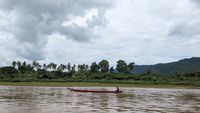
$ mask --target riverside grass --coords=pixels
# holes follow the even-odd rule
[[[155,83],[157,84],[153,83],[142,83],[144,84],[140,83],[106,83],[90,82],[0,82],[0,86],[37,86],[54,87],[117,87],[115,86],[122,87],[133,87],[150,88],[196,88],[200,89],[200,86],[198,85],[192,85],[180,84],[176,83],[178,84],[173,83],[175,84],[161,84]]]

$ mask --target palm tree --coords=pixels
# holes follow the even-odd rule
[[[66,69],[66,65],[62,64],[60,64],[57,69],[57,70],[62,72]]]
[[[27,65],[27,69],[30,73],[31,72],[33,71],[33,67],[29,64]]]
[[[13,60],[12,65],[15,69],[17,64],[17,63],[18,62],[14,61]]]
[[[38,63],[36,63],[36,68],[37,70],[41,68],[42,66]]]
[[[71,66],[69,62],[67,65],[67,68],[68,72],[71,71]]]
[[[67,67],[66,65],[62,64],[62,69],[64,72]]]
[[[53,63],[52,62],[52,67],[55,71],[57,68],[57,64]]]
[[[89,65],[86,64],[85,67],[86,71],[90,70],[89,69]]]
[[[47,69],[47,65],[44,63],[43,65],[43,69],[46,70]]]
[[[50,69],[51,71],[52,67],[51,69],[51,63],[47,65],[47,69]]]
[[[84,65],[85,64],[81,65],[78,65],[77,67],[79,72],[83,72],[85,68]]]
[[[21,62],[19,61],[18,60],[17,64],[18,70],[21,66]]]
[[[76,66],[75,63],[72,67],[72,71],[71,69],[72,72],[77,72],[75,70]]]
[[[26,67],[27,64],[25,60],[22,64],[22,66]]]
[[[37,62],[34,60],[32,64],[33,68],[35,69],[37,65]]]

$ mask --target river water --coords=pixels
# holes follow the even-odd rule
[[[0,113],[119,113],[117,112],[126,113],[160,113],[158,112],[167,113],[178,113],[182,112],[191,113],[200,113],[200,89],[179,89],[145,88],[119,88],[125,92],[118,94],[109,94],[87,93],[82,93],[72,92],[66,89],[66,87],[40,87],[18,86],[0,86]],[[80,89],[105,90],[115,90],[115,88],[107,87],[74,87]]]

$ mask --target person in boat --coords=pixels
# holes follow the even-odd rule
[[[117,85],[116,89],[117,87],[116,92],[119,92],[119,87]]]

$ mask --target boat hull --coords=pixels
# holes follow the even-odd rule
[[[83,92],[88,93],[86,92],[91,93],[122,93],[122,91],[103,91],[89,90],[81,90],[69,88],[66,89],[68,89],[75,92]]]

